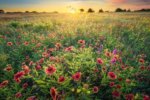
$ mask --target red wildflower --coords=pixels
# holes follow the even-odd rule
[[[117,78],[117,75],[113,72],[108,72],[108,77],[113,80]]]
[[[6,39],[6,37],[4,36],[0,36],[0,38]]]
[[[21,79],[24,75],[25,74],[24,71],[19,71],[21,72],[17,72],[14,76],[14,80],[19,83],[20,81],[20,77]]]
[[[60,48],[61,47],[61,43],[56,43],[55,46],[56,48]]]
[[[97,63],[99,64],[103,64],[103,60],[101,58],[97,58]]]
[[[4,70],[8,71],[8,72],[12,70],[12,66],[10,65],[8,65]]]
[[[64,76],[60,76],[58,80],[59,83],[61,83],[65,81],[65,77]]]
[[[78,43],[82,45],[86,44],[85,43],[85,40],[78,40]]]
[[[17,98],[23,97],[22,96],[21,92],[17,92],[15,95],[16,99]]]
[[[6,86],[9,82],[10,81],[6,80],[0,83],[0,88],[2,88]]]
[[[60,62],[60,58],[56,56],[57,57],[52,56],[49,58],[51,61],[58,62],[56,63]]]
[[[111,52],[105,52],[105,56],[110,57],[111,57],[112,53],[111,55]]]
[[[119,82],[120,81],[124,80],[122,78],[118,78]]]
[[[50,55],[49,53],[45,52],[43,52],[42,55],[42,57],[48,58]]]
[[[115,90],[115,91],[112,92],[113,97],[119,97],[120,95],[120,93],[119,92]]]
[[[57,91],[53,86],[50,90],[50,95],[51,95],[53,100],[56,100],[57,95]]]
[[[28,87],[28,83],[24,83],[22,86],[24,90],[25,89]]]
[[[49,48],[48,51],[52,52],[56,49],[53,48]]]
[[[73,51],[73,46],[72,46],[65,48],[65,51],[68,52]]]
[[[24,76],[24,72],[22,71],[18,72],[14,75],[14,78],[18,79],[19,78],[23,77]]]
[[[106,71],[106,68],[103,67],[102,70],[105,71]]]
[[[45,47],[43,49],[45,52],[47,48]]]
[[[144,95],[143,100],[150,100],[150,97],[148,95]]]
[[[127,68],[125,67],[127,66],[123,65],[120,67],[124,70]]]
[[[19,77],[18,79],[13,79],[18,83],[22,82],[21,81]]]
[[[94,86],[93,89],[93,93],[98,93],[99,89],[97,86]]]
[[[50,66],[45,69],[45,73],[48,75],[51,75],[56,72],[56,68],[52,65]]]
[[[81,78],[81,72],[78,72],[73,75],[72,76],[73,80],[75,81],[79,81]]]
[[[82,45],[81,48],[85,48],[85,45]]]
[[[30,61],[29,64],[29,66],[32,66],[33,65],[33,61]]]
[[[149,67],[148,65],[147,70],[150,71],[150,66]]]
[[[22,68],[25,74],[28,74],[30,71],[29,67],[27,65],[23,65]]]
[[[124,97],[126,97],[126,100],[134,100],[134,95],[132,94],[128,94]]]
[[[41,47],[42,44],[41,43],[37,43],[36,45],[36,49],[37,48]]]
[[[26,46],[30,45],[29,44],[29,42],[25,41],[24,44]]]
[[[140,69],[143,70],[145,69],[145,66],[141,66]]]
[[[43,68],[38,64],[35,66],[36,70],[41,70]]]
[[[26,99],[27,100],[39,100],[35,97],[37,96],[31,96]]]
[[[140,58],[139,61],[140,63],[144,63],[145,62],[144,59]]]
[[[116,84],[114,82],[110,82],[109,85],[111,87],[112,87]]]
[[[44,62],[44,58],[41,58],[39,61],[40,65],[41,64]]]
[[[121,85],[119,83],[117,86],[116,84],[116,88],[121,89]]]
[[[115,64],[117,60],[116,58],[112,58],[110,62],[113,64]]]
[[[11,42],[7,42],[7,46],[12,46],[14,44]]]
[[[118,60],[119,56],[120,55],[114,55],[114,59]]]
[[[56,57],[52,56],[48,59],[50,59],[50,61],[55,61],[56,59]]]
[[[118,59],[119,63],[122,63],[122,59],[120,58]]]

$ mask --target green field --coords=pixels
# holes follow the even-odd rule
[[[150,100],[150,34],[150,13],[141,13],[132,12],[128,13],[120,13],[80,14],[55,14],[51,13],[35,14],[0,14],[0,86],[0,100],[66,100]]]

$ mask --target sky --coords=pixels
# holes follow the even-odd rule
[[[150,8],[150,0],[0,0],[0,9],[4,9],[6,11],[31,11],[48,12],[54,12],[52,11],[65,12],[76,11],[81,8],[85,9],[86,11],[89,8],[91,8],[95,10],[96,11],[98,11],[98,9],[102,9],[101,8],[106,11],[106,10],[113,11],[117,8],[119,7],[124,9],[128,9],[135,10],[143,8]]]

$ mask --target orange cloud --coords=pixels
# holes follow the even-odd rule
[[[127,1],[125,0],[110,0],[110,2],[115,3],[123,3]]]

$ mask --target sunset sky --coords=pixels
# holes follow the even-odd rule
[[[86,11],[88,8],[92,8],[96,11],[101,8],[104,10],[108,10],[113,11],[117,8],[119,7],[134,10],[144,8],[150,8],[150,0],[0,0],[0,9],[4,9],[6,11],[38,11],[42,12],[44,11],[49,12],[53,11],[64,12],[68,12],[68,10],[76,10],[82,8],[84,8]]]

